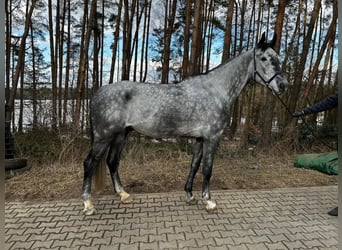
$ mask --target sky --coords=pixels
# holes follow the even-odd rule
[[[103,69],[104,75],[104,83],[108,82],[112,53],[110,46],[113,40],[113,28],[105,30],[104,49],[104,65]],[[152,10],[151,31],[155,28],[163,25],[164,15],[164,11],[160,4],[161,0],[152,0]],[[216,53],[211,53],[210,69],[220,64],[221,60],[223,44],[223,33],[221,32],[213,42],[213,49]],[[148,81],[153,82],[158,82],[159,80],[158,74],[156,72],[156,68],[161,64],[152,60],[153,52],[150,52],[150,59],[148,63]],[[36,41],[39,45],[40,48],[44,48],[44,54],[47,62],[50,60],[48,32],[45,32],[45,40]],[[73,13],[73,17],[77,20],[82,20],[83,16],[83,10],[81,4]],[[222,20],[223,25],[225,22],[226,8],[217,10],[215,16]],[[323,0],[322,15],[328,18],[332,13],[332,9],[326,6]],[[122,40],[119,41],[119,53],[116,61],[118,68],[120,68],[121,56]],[[293,1],[291,5],[287,6],[286,13],[293,13],[296,6],[296,1]],[[47,10],[40,12],[36,11],[34,15],[42,15],[47,20]],[[295,19],[295,15],[293,15],[293,19],[287,25],[287,29],[294,25]],[[13,27],[13,31],[18,35],[20,35],[22,29]],[[120,79],[120,72],[115,72],[115,80]],[[247,17],[251,15],[251,9],[248,9],[246,15]],[[113,6],[108,12],[116,12],[116,10]],[[25,11],[25,7],[23,4],[20,9],[23,13]],[[313,7],[309,0],[309,12]],[[182,58],[176,58],[175,61],[180,62]],[[337,53],[335,53],[336,57],[336,68],[337,66]],[[152,37],[150,39],[150,45],[153,41]],[[279,57],[283,58],[283,52]],[[142,36],[142,31],[138,33]],[[25,1],[20,1],[24,4],[25,4]],[[273,8],[273,12],[277,11]],[[136,30],[134,26],[132,30]],[[76,33],[75,29],[72,33]],[[91,53],[91,45],[90,47],[90,55]],[[47,3],[47,0],[43,0]],[[328,25],[331,22],[327,22]],[[140,47],[138,53],[140,52]]]

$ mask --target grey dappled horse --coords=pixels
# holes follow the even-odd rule
[[[202,160],[202,168],[203,180],[202,195],[207,204],[205,208],[209,211],[217,211],[216,203],[210,198],[209,183],[211,178],[214,155],[218,146],[220,137],[227,124],[231,105],[250,79],[268,87],[273,93],[277,94],[285,90],[288,84],[285,76],[280,67],[278,56],[273,49],[276,39],[275,35],[271,43],[266,42],[265,33],[261,39],[255,48],[244,53],[204,75],[190,77],[178,84],[159,85],[155,84],[147,84],[125,81],[101,87],[93,96],[90,106],[90,115],[92,142],[91,149],[84,163],[84,176],[82,197],[84,202],[84,214],[90,215],[96,212],[91,200],[91,180],[95,170],[108,148],[107,162],[115,190],[120,196],[122,202],[129,202],[133,199],[124,190],[120,180],[118,171],[120,155],[129,131],[134,130],[142,134],[152,137],[184,137],[195,138],[196,142],[194,148],[190,171],[185,187],[188,202],[192,203],[194,199],[192,192],[193,181]]]

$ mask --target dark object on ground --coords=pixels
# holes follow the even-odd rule
[[[31,169],[31,167],[27,165],[27,160],[22,158],[15,158],[11,159],[5,159],[5,174],[6,178],[10,178],[16,175],[29,170]]]
[[[27,165],[27,160],[22,158],[15,158],[11,159],[5,159],[5,170],[7,171],[11,170],[15,170],[26,167]]]
[[[327,213],[329,214],[327,215],[334,216],[338,216],[338,207],[336,207]]]
[[[10,122],[6,121],[5,124],[5,159],[13,159],[15,154],[14,140],[13,137],[11,133],[10,126],[11,126]]]
[[[338,158],[337,151],[333,151],[333,152],[317,154],[307,154],[299,155],[295,158],[294,162],[294,166],[299,168],[303,168],[316,170],[330,175],[337,175],[338,173]]]
[[[16,172],[20,172],[31,169],[27,166],[27,160],[25,159],[19,158],[15,158],[15,152],[14,139],[11,132],[11,122],[6,120],[5,125],[5,166],[6,176],[15,174],[13,173]],[[9,113],[9,109],[8,105],[5,105],[5,111]]]

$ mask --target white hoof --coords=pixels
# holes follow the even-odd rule
[[[93,208],[85,209],[84,208],[83,213],[87,216],[93,215],[97,213],[97,209],[96,211],[95,207],[91,207]]]
[[[197,204],[197,201],[194,196],[188,197],[187,195],[186,203],[190,205],[194,205]]]
[[[119,193],[120,197],[122,203],[127,204],[127,203],[131,203],[133,202],[133,198],[128,193],[124,191],[123,191]]]
[[[86,200],[85,202],[84,200],[84,208],[83,213],[88,216],[91,215],[97,214],[95,213],[97,212],[95,208],[91,202],[90,200]]]
[[[208,213],[217,213],[218,211],[217,205],[214,201],[210,200],[205,201],[207,202],[206,209]]]

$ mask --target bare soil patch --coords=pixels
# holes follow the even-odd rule
[[[297,153],[287,153],[286,150],[275,149],[264,152],[254,150],[242,149],[231,143],[223,140],[216,155],[214,165],[211,182],[211,190],[258,189],[328,185],[337,185],[337,176],[331,176],[312,170],[301,169],[293,167],[293,160]],[[120,174],[123,184],[129,193],[148,193],[182,191],[188,175],[191,158],[191,149],[169,142],[154,143],[150,141],[140,142],[133,141],[128,143],[123,152],[120,168]],[[81,151],[63,151],[64,156],[70,154],[69,161],[57,161],[49,163],[31,163],[32,170],[7,178],[5,182],[6,194],[6,200],[46,200],[59,199],[80,198],[83,175],[83,160],[87,154],[87,150]],[[112,182],[107,172],[106,189],[100,192],[93,191],[94,195],[114,194]],[[202,183],[201,169],[199,170],[194,183],[194,192],[200,192]]]

